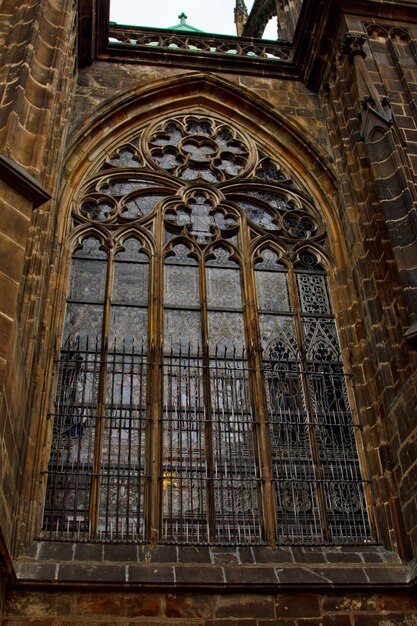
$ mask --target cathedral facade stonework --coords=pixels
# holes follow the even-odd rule
[[[236,2],[237,37],[123,26],[110,22],[108,0],[4,0],[1,4],[0,201],[0,615],[4,626],[88,624],[154,625],[413,626],[417,621],[416,579],[417,533],[417,1],[257,0],[248,15],[244,2]],[[276,16],[278,40],[261,39],[266,23]]]

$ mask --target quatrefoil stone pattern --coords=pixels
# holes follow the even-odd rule
[[[199,178],[209,182],[220,182],[243,174],[249,164],[250,144],[239,133],[222,122],[209,119],[186,116],[160,123],[150,134],[148,142],[152,161],[165,170],[184,180],[193,181]]]
[[[230,215],[224,214],[221,210],[217,210],[213,202],[208,195],[201,192],[193,195],[189,198],[185,204],[176,209],[168,209],[166,213],[166,219],[178,227],[186,227],[191,236],[199,243],[205,244],[211,239],[217,229],[224,230],[232,227],[236,225],[237,221],[235,217]]]

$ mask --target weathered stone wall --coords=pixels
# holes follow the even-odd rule
[[[3,626],[24,626],[31,624],[38,626],[68,626],[72,624],[116,625],[131,626],[171,625],[192,626],[397,626],[412,626],[416,624],[417,599],[413,593],[381,593],[368,594],[336,592],[324,595],[299,592],[274,594],[262,593],[251,594],[243,593],[216,594],[175,592],[171,593],[144,592],[90,591],[80,589],[72,592],[59,590],[53,592],[22,590],[11,592],[8,598]]]
[[[182,75],[185,82],[190,73],[183,70],[170,67],[149,66],[102,62],[96,62],[93,66],[80,70],[74,103],[72,122],[72,132],[76,132],[77,128],[95,111],[109,103],[114,98],[164,79]],[[219,77],[236,85],[244,90],[256,100],[261,99],[275,112],[303,131],[312,142],[324,149],[330,155],[331,151],[319,96],[307,88],[300,82],[264,77],[221,73]]]
[[[414,193],[415,177],[409,164],[413,159],[415,135],[409,134],[417,121],[410,98],[416,78],[414,58],[406,56],[403,46],[401,59],[413,81],[408,88],[398,73],[399,69],[393,60],[389,63],[386,42],[372,41],[371,49],[366,46],[363,53],[367,54],[365,69],[380,96],[387,95],[393,99],[394,129],[387,124],[387,132],[397,136],[395,147],[397,161],[393,169],[386,156],[382,167],[373,168],[367,144],[361,137],[361,131],[366,133],[370,117],[359,119],[358,114],[365,107],[361,103],[368,85],[360,87],[353,56],[337,54],[322,91],[323,102],[330,140],[333,147],[340,188],[339,206],[340,218],[350,250],[349,267],[358,297],[341,317],[341,334],[352,347],[352,362],[358,402],[364,426],[377,502],[376,511],[382,538],[399,549],[404,558],[410,558],[408,539],[417,547],[416,537],[417,512],[415,497],[417,493],[416,436],[417,418],[416,355],[413,347],[404,337],[414,313],[412,299],[407,299],[407,292],[413,289],[410,282],[417,266],[417,257],[409,244],[413,237],[410,224],[389,224],[390,216],[395,223],[395,210],[402,205],[404,196],[410,190]],[[391,203],[386,210],[378,194],[379,189],[389,189],[393,177],[399,173],[404,192],[394,201],[389,193],[385,201]],[[362,22],[353,18],[345,24],[337,48],[343,46],[343,36],[349,29],[355,33],[363,32]],[[406,512],[406,533],[404,528],[401,510]],[[414,220],[415,209],[410,208],[408,219]],[[400,231],[405,239],[403,249],[398,238]],[[386,83],[386,94],[382,83]]]
[[[2,27],[0,35],[3,43],[0,85],[0,287],[0,424],[0,509],[1,531],[9,551],[13,548],[25,463],[31,439],[30,406],[36,378],[34,368],[40,343],[54,221],[54,201],[47,202],[48,198],[56,193],[63,153],[66,119],[71,101],[74,61],[73,53],[75,18],[72,0],[28,0],[18,3],[2,2]],[[27,464],[33,466],[33,457]]]

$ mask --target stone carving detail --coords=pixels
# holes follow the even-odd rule
[[[243,175],[248,166],[251,144],[241,135],[226,124],[217,122],[212,119],[187,116],[161,123],[149,134],[148,143],[152,162],[161,168],[184,180],[191,181],[200,178],[208,182],[219,182],[239,175]]]
[[[381,98],[366,66],[365,61],[367,55],[363,47],[367,41],[367,39],[364,33],[349,32],[345,35],[341,50],[342,54],[346,54],[350,62],[354,65],[356,74],[361,107],[358,113],[358,116],[361,122],[361,128],[360,137],[366,141],[371,137],[375,128],[388,128],[392,123],[392,119],[391,108],[388,100],[385,96]]]
[[[367,40],[365,34],[362,32],[349,32],[345,34],[341,47],[341,53],[348,55],[350,61],[353,62],[354,57],[358,55],[362,57],[362,58],[366,58],[366,54],[363,47]]]
[[[229,55],[236,59],[261,59],[273,63],[279,61],[283,62],[291,60],[292,50],[292,45],[286,42],[276,42],[266,41],[250,42],[245,38],[229,37],[212,35],[206,36],[202,33],[198,35],[188,32],[184,34],[178,32],[174,33],[161,30],[155,30],[149,33],[149,29],[142,31],[138,28],[129,28],[113,25],[109,30],[109,44],[112,48],[122,45],[131,47],[139,52],[143,51],[149,54],[149,49],[162,48],[164,52],[170,54],[185,50],[189,54],[191,50],[201,55],[206,56],[207,60],[211,59],[216,55]]]
[[[178,202],[166,204],[165,213],[166,220],[170,223],[189,234],[198,244],[205,244],[215,237],[219,232],[223,232],[225,236],[233,233],[237,224],[237,216],[217,205],[218,201],[214,194],[199,188],[194,190],[188,190],[185,195],[185,203],[178,206]]]
[[[76,207],[73,213],[76,221],[87,221],[106,224],[119,224],[140,219],[155,209],[164,198],[168,196],[169,192],[159,190],[149,185],[145,181],[125,180],[109,180],[101,187],[100,192],[90,192],[81,201],[80,208]]]
[[[242,189],[238,196],[230,196],[235,204],[244,212],[251,223],[265,231],[276,231],[280,238],[292,243],[306,239],[318,239],[323,237],[323,228],[319,216],[307,211],[296,203],[293,197],[289,194],[271,190],[260,190],[248,187],[243,198]]]

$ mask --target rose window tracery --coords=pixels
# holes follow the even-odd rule
[[[165,218],[171,224],[176,226],[180,229],[185,229],[198,243],[203,244],[207,243],[216,233],[216,231],[231,231],[237,224],[237,216],[222,206],[218,202],[218,198],[213,194],[200,188],[195,189],[186,189],[184,204],[178,206],[178,202],[174,200],[165,204]]]
[[[240,133],[223,123],[217,123],[213,120],[202,119],[198,120],[192,117],[184,117],[159,124],[149,134],[148,142],[150,157],[153,163],[184,180],[192,181],[200,178],[209,182],[219,182],[243,174],[249,163],[250,146]]]

